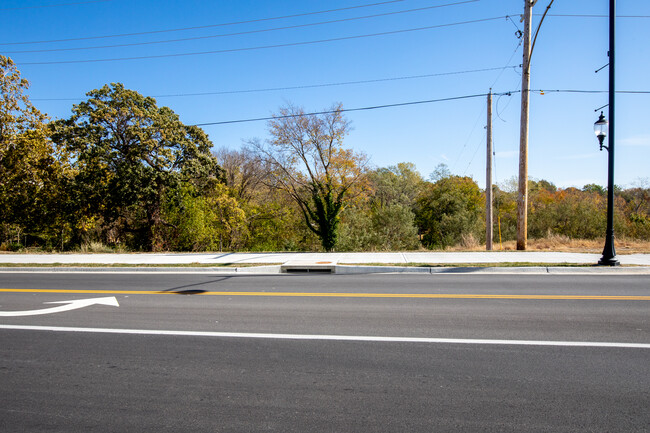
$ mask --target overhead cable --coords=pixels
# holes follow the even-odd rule
[[[459,71],[455,71],[427,74],[373,79],[341,82],[313,84],[281,87],[250,89],[230,90],[206,92],[148,95],[155,98],[179,97],[205,96],[235,94],[256,93],[264,92],[292,90],[341,86],[407,80],[447,76],[503,70],[509,68],[518,68],[518,66],[506,66],[504,67],[498,67]],[[31,98],[32,101],[76,101],[82,98]]]
[[[63,3],[47,5],[22,6],[18,7],[4,8],[0,8],[0,11],[23,10],[30,9],[49,8],[65,6],[77,5],[97,3],[102,3],[111,1],[113,0],[89,0],[87,1],[73,2],[67,3]]]
[[[463,176],[465,176],[478,152],[479,148],[480,149],[482,144],[487,140],[487,132],[486,130],[482,136],[482,140],[479,140],[476,147],[474,152],[464,172],[463,171]]]
[[[105,35],[81,37],[51,40],[29,41],[2,43],[0,45],[36,44],[45,43],[63,42],[98,39],[124,37],[153,34],[192,30],[219,27],[245,24],[268,21],[286,19],[312,15],[323,14],[348,10],[377,6],[387,4],[402,2],[406,0],[389,0],[380,2],[340,8],[317,11],[281,16],[263,18],[240,21],[222,23],[206,25],[171,29],[157,30],[139,32]],[[106,2],[111,0],[102,0]]]
[[[109,58],[77,60],[50,61],[30,62],[16,62],[17,65],[40,65],[92,63],[148,59],[165,58],[227,53],[248,51],[295,46],[300,46],[350,40],[414,32],[456,26],[493,21],[503,19],[504,16],[495,17],[472,20],[428,26],[375,33],[316,40],[258,46],[193,52],[140,56]]]
[[[483,106],[473,126],[458,155],[452,166],[449,168],[453,171],[456,167],[467,146],[472,138],[477,127],[479,123],[484,117],[485,110],[485,106]]]
[[[477,94],[435,99],[405,102],[364,107],[336,110],[330,110],[291,115],[277,116],[271,116],[255,118],[233,120],[214,122],[197,123],[192,126],[209,126],[252,122],[308,116],[331,114],[337,112],[353,112],[374,110],[379,109],[400,107],[452,101],[480,98],[487,97],[488,93]],[[543,90],[531,90],[531,92],[546,93],[607,93],[607,90]],[[503,92],[493,92],[492,96],[511,96],[517,93],[521,93],[521,89]],[[618,91],[615,93],[640,94],[650,94],[650,91]]]
[[[610,90],[585,90],[567,89],[551,90],[541,89],[536,90],[530,90],[531,92],[550,93],[574,93],[593,94],[597,94],[608,93]],[[640,90],[616,90],[616,94],[650,94],[650,91]]]
[[[475,2],[479,0],[466,0],[459,2],[391,12],[357,17],[352,17],[326,21],[263,29],[245,31],[213,35],[208,35],[155,41],[139,42],[119,44],[83,47],[57,48],[32,50],[4,51],[5,54],[15,54],[34,53],[51,52],[74,51],[113,48],[160,44],[197,40],[246,35],[260,33],[266,33],[276,31],[310,27],[322,25],[368,19],[393,15],[417,12],[427,10],[459,5]]]
[[[468,95],[428,100],[415,101],[400,103],[388,104],[365,107],[324,111],[290,115],[263,117],[251,119],[245,119],[224,121],[216,122],[198,123],[193,126],[205,126],[229,124],[271,120],[280,119],[329,114],[337,112],[352,112],[365,111],[388,108],[417,105],[441,102],[469,99],[488,96],[486,94],[476,94],[472,95]]]
[[[609,15],[584,14],[548,14],[548,16],[555,17],[560,17],[581,18],[609,18]],[[638,18],[645,19],[650,18],[650,16],[646,15],[616,15],[616,18]],[[532,14],[535,16],[540,16],[544,14]]]

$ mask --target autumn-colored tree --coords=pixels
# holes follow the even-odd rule
[[[0,152],[5,152],[16,137],[29,131],[40,128],[47,117],[43,114],[32,105],[28,97],[25,93],[29,87],[29,83],[26,79],[22,77],[20,72],[10,58],[0,55],[0,147]]]
[[[628,235],[633,238],[650,240],[650,178],[641,178],[636,180],[632,187],[621,192],[621,197],[625,200],[626,204],[624,211],[625,218],[628,222]]]
[[[71,118],[47,124],[47,117],[32,105],[27,95],[28,85],[10,58],[0,56],[0,240],[1,248],[19,248],[15,241],[52,248],[71,248],[96,240],[133,249],[212,250],[313,250],[319,248],[353,250],[395,250],[416,248],[418,227],[425,246],[440,248],[483,237],[483,196],[473,179],[452,175],[444,164],[438,165],[426,183],[410,162],[367,171],[367,157],[342,146],[350,127],[339,104],[321,114],[311,115],[294,106],[283,107],[269,123],[270,139],[263,143],[255,141],[239,151],[221,150],[211,155],[211,144],[202,129],[182,124],[170,108],[157,106],[155,101],[116,83],[88,92],[88,100],[74,106]],[[540,237],[556,234],[572,238],[602,238],[605,230],[605,187],[593,184],[578,188],[558,188],[547,180],[529,180],[529,236]],[[630,189],[615,188],[615,232],[618,237],[650,239],[650,179],[641,179]],[[494,188],[497,231],[504,240],[514,239],[516,228],[517,179]]]
[[[268,166],[271,174],[267,180],[267,184],[288,194],[298,205],[303,215],[307,227],[317,235],[325,251],[332,251],[337,243],[340,213],[347,200],[354,195],[353,189],[358,186],[365,173],[367,162],[365,155],[343,147],[343,141],[349,130],[349,123],[343,116],[342,107],[339,103],[323,114],[310,115],[305,113],[304,109],[292,106],[282,107],[269,123],[270,140],[264,143],[253,141],[248,144],[255,150],[261,161]]]
[[[605,197],[596,192],[584,192],[574,188],[553,190],[543,189],[537,191],[531,195],[531,204],[529,210],[529,234],[531,238],[542,238],[552,234],[566,236],[570,238],[593,239],[601,237],[605,232],[606,223],[605,219],[606,213],[605,207],[606,201]]]
[[[226,184],[242,210],[244,215],[244,222],[235,226],[230,234],[228,248],[261,251],[308,250],[314,249],[312,240],[315,236],[302,221],[303,217],[298,206],[288,195],[280,194],[269,184],[268,179],[271,174],[269,165],[263,162],[256,152],[248,146],[237,150],[233,149],[221,148],[214,152],[223,171]]]
[[[66,167],[60,154],[56,153],[47,135],[45,124],[47,117],[32,105],[26,93],[30,83],[23,78],[11,59],[0,55],[0,219],[5,229],[12,227],[19,233],[29,234],[40,243],[49,244],[58,243],[61,231],[60,223],[63,182],[66,174]]]

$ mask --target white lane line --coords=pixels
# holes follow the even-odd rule
[[[287,340],[317,340],[340,341],[373,342],[435,343],[442,344],[504,345],[525,346],[587,347],[626,348],[633,348],[650,349],[650,344],[640,343],[606,342],[555,341],[517,340],[474,339],[432,338],[400,337],[362,336],[288,334],[254,333],[222,332],[192,331],[158,330],[120,329],[41,326],[13,325],[0,325],[0,329],[62,332],[145,335],[185,336],[224,338],[282,339]]]

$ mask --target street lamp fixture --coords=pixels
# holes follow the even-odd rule
[[[609,124],[601,111],[599,118],[594,124],[594,131],[599,141],[601,151],[605,148],[608,152],[608,188],[607,211],[607,224],[605,245],[602,256],[598,263],[599,265],[612,266],[617,266],[621,264],[617,259],[614,244],[613,216],[614,188],[613,172],[614,166],[614,160],[613,147],[611,143],[607,146],[603,144],[608,132]]]
[[[608,147],[603,145],[604,140],[607,135],[608,126],[608,122],[604,117],[602,110],[599,118],[594,124],[594,131],[599,141],[600,145],[601,152],[604,148],[609,150]]]

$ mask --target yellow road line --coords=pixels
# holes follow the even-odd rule
[[[499,299],[522,300],[621,300],[650,301],[650,296],[632,296],[582,295],[510,295],[488,294],[434,294],[428,293],[422,294],[404,293],[346,293],[324,292],[243,292],[208,291],[193,293],[197,295],[228,296],[278,297],[324,297],[347,298],[409,298],[432,299]],[[183,294],[183,292],[165,291],[119,290],[98,290],[84,289],[80,290],[70,289],[18,289],[0,288],[0,292],[11,293],[46,293],[69,294],[113,294],[136,295],[163,295]]]

